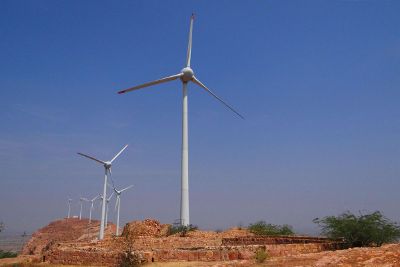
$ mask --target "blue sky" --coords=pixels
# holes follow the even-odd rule
[[[353,212],[380,210],[391,219],[400,221],[399,201],[400,175],[400,26],[400,2],[396,1],[342,1],[18,1],[0,1],[0,167],[0,216],[10,231],[31,231],[65,215],[67,198],[92,197],[102,190],[103,168],[77,155],[78,150],[108,160],[127,142],[131,145],[115,163],[112,177],[120,188],[134,183],[135,187],[122,196],[121,213],[123,222],[151,217],[168,224],[179,218],[181,118],[181,85],[178,81],[118,96],[118,90],[176,73],[184,66],[190,15],[194,11],[197,15],[194,25],[192,67],[197,77],[247,118],[243,121],[195,85],[189,86],[189,165],[191,222],[205,229],[225,228],[262,219],[272,223],[293,225],[299,233],[316,233],[311,219],[349,210]],[[75,215],[79,212],[77,200],[72,208]]]

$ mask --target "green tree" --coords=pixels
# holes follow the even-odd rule
[[[264,221],[259,221],[257,222],[249,225],[248,228],[249,231],[257,235],[266,235],[270,236],[285,235],[294,235],[294,231],[290,225],[280,225],[268,224]]]
[[[321,219],[317,218],[312,221],[318,224],[322,230],[322,234],[332,238],[344,238],[345,246],[350,247],[379,246],[385,243],[395,242],[400,236],[400,227],[395,223],[383,216],[378,210],[372,213],[357,216],[349,212],[346,212],[338,216],[328,216]]]

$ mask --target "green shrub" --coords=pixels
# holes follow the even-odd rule
[[[268,258],[268,254],[266,253],[265,249],[259,249],[256,251],[255,258],[257,263],[262,263]]]
[[[257,235],[266,235],[270,236],[285,235],[294,235],[294,231],[293,231],[291,226],[289,225],[280,225],[268,224],[264,221],[259,221],[257,222],[249,225],[248,230],[252,233],[256,234]]]
[[[382,246],[382,244],[396,241],[400,236],[400,228],[396,223],[392,222],[381,214],[378,210],[370,214],[362,215],[357,216],[349,212],[346,212],[338,216],[328,216],[321,219],[317,218],[312,221],[318,224],[322,229],[322,234],[332,238],[344,238],[345,246],[348,247]]]
[[[194,225],[191,224],[186,226],[182,225],[171,225],[168,230],[168,235],[172,235],[178,233],[180,233],[180,236],[184,238],[189,231],[194,231],[198,229],[198,227]]]
[[[0,259],[5,258],[12,258],[17,257],[18,254],[14,252],[0,250]]]

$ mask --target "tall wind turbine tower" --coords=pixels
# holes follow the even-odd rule
[[[105,220],[106,202],[107,196],[106,192],[107,188],[107,183],[108,175],[111,175],[111,169],[113,161],[126,149],[128,145],[125,145],[113,158],[111,161],[103,161],[88,155],[81,153],[78,152],[78,154],[85,157],[95,161],[103,165],[105,169],[105,174],[103,192],[102,210],[101,219],[100,229],[99,238],[101,241],[104,237],[104,226]]]
[[[186,60],[186,66],[182,69],[180,73],[136,86],[117,92],[120,94],[136,90],[154,85],[163,83],[178,79],[178,77],[181,81],[183,86],[182,99],[182,147],[181,170],[181,202],[180,219],[181,225],[190,225],[189,212],[189,183],[188,160],[188,101],[187,86],[189,82],[193,82],[210,94],[243,119],[243,116],[241,115],[219,97],[210,90],[195,76],[193,71],[191,68],[192,35],[193,30],[194,14],[192,14],[190,21],[189,39],[188,44]]]

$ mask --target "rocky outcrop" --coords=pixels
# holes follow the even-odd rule
[[[125,237],[130,236],[133,238],[146,236],[144,237],[163,237],[167,236],[170,225],[168,224],[161,224],[159,221],[151,219],[146,219],[143,221],[134,221],[126,224],[121,235]]]
[[[92,220],[90,224],[88,219],[84,219],[80,220],[76,218],[70,218],[68,219],[63,219],[52,222],[48,225],[40,229],[33,234],[31,238],[24,246],[21,254],[26,255],[41,255],[53,245],[62,242],[81,242],[96,239],[99,233],[100,221]],[[106,232],[106,236],[111,236],[115,231],[115,225],[109,223]]]

